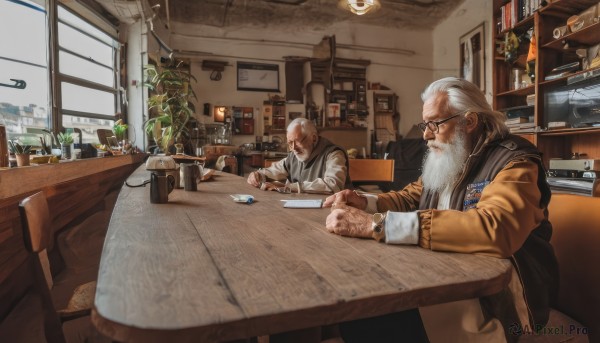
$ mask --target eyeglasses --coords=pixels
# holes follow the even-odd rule
[[[300,141],[288,141],[287,143],[288,147],[290,150],[294,148],[296,146],[301,146],[308,136],[309,135],[305,135]]]
[[[439,130],[439,125],[440,125],[450,120],[459,116],[465,112],[467,111],[461,111],[443,120],[437,121],[432,121],[424,122],[417,124],[418,128],[422,131],[425,132],[427,128],[433,133],[437,133]]]

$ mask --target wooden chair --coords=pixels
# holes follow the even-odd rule
[[[44,327],[48,342],[66,342],[62,329],[62,322],[82,317],[90,314],[94,298],[96,286],[96,281],[87,283],[76,288],[69,301],[67,308],[57,311],[52,301],[51,292],[53,285],[53,280],[47,253],[54,245],[54,234],[52,230],[48,206],[44,192],[38,192],[22,200],[19,205],[25,246],[28,251],[34,255],[34,269],[36,281],[35,287],[41,296],[44,314]]]
[[[349,159],[349,174],[353,184],[364,190],[371,190],[364,187],[364,185],[377,184],[381,182],[391,183],[394,179],[394,160],[374,159]]]

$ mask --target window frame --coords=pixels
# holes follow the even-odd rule
[[[115,121],[117,120],[117,113],[122,112],[121,102],[120,67],[120,44],[116,35],[117,31],[115,27],[115,35],[108,32],[64,4],[58,4],[56,1],[53,5],[52,26],[51,32],[53,32],[51,41],[53,54],[51,54],[52,58],[51,68],[55,71],[53,74],[52,88],[53,94],[53,110],[52,123],[56,131],[64,129],[63,116],[67,115],[74,117]],[[84,35],[108,47],[112,48],[113,74],[113,88],[96,82],[65,74],[60,70],[60,52],[66,53],[76,57],[84,59],[99,66],[107,68],[112,68],[105,64],[88,58],[66,48],[60,46],[59,41],[58,27],[59,23],[79,32]],[[115,114],[111,115],[63,108],[62,101],[63,90],[62,85],[63,82],[113,94],[114,98],[113,106]],[[110,37],[114,42],[116,46],[111,46],[101,39],[59,18],[58,11],[59,7],[64,10],[75,16],[89,25]],[[93,14],[100,17],[98,14]]]

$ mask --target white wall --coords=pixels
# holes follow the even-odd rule
[[[465,0],[456,10],[451,13],[447,19],[439,24],[433,31],[433,64],[434,68],[433,79],[435,80],[449,76],[459,76],[459,40],[461,36],[473,29],[483,22],[485,22],[485,50],[484,54],[485,64],[485,89],[486,97],[491,103],[492,95],[492,81],[491,83],[493,50],[494,44],[490,30],[491,26],[493,0]]]

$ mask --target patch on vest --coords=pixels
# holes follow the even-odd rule
[[[466,211],[470,209],[475,208],[481,197],[482,192],[485,187],[491,182],[489,181],[482,181],[484,182],[474,183],[468,185],[463,204],[463,211]]]

